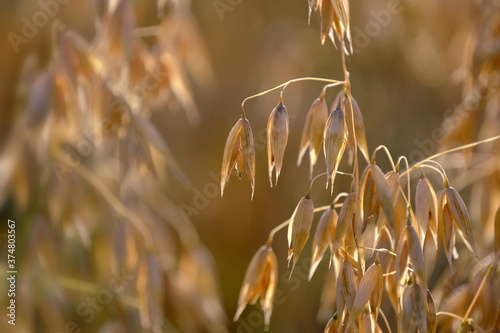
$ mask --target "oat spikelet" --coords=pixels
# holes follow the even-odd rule
[[[409,224],[405,230],[407,236],[406,239],[407,240],[406,244],[408,247],[408,253],[410,260],[412,264],[414,273],[416,274],[417,280],[422,286],[426,286],[426,280],[424,268],[424,262],[422,250],[418,236],[412,224]]]
[[[355,210],[356,203],[355,199],[356,199],[356,192],[351,192],[346,198],[343,204],[339,214],[338,222],[333,242],[334,251],[340,246],[341,242],[345,235],[348,229],[351,224]]]
[[[314,207],[312,199],[307,195],[301,199],[297,205],[288,225],[288,244],[289,248],[288,253],[288,263],[292,262],[292,268],[290,274],[291,275],[298,259],[309,237],[314,214]]]
[[[335,175],[346,146],[346,127],[344,113],[341,109],[335,109],[329,116],[326,123],[323,135],[324,152],[327,169],[327,189],[329,184],[331,187],[331,191],[333,194],[333,187]]]
[[[318,223],[316,231],[314,237],[312,247],[312,259],[309,274],[308,280],[310,281],[315,271],[323,257],[325,253],[328,246],[331,246],[333,239],[338,218],[336,211],[331,207],[323,213]]]
[[[252,259],[246,271],[242,287],[240,292],[237,311],[233,321],[237,321],[248,303],[253,304],[260,298],[260,304],[264,313],[265,329],[267,330],[269,325],[272,312],[273,304],[277,283],[278,269],[277,258],[272,248],[264,245],[257,252]]]
[[[236,145],[239,145],[241,133],[243,128],[243,118],[240,118],[233,127],[230,132],[227,138],[224,150],[222,166],[221,175],[221,196],[222,198],[225,185],[229,180],[230,175],[232,170],[235,166],[236,161],[239,154],[239,147]]]
[[[433,333],[437,332],[437,317],[435,304],[431,293],[428,289],[427,291],[426,310],[427,326],[428,332]]]
[[[251,197],[253,198],[255,183],[255,149],[253,136],[249,121],[245,118],[240,118],[231,130],[226,141],[224,150],[221,174],[221,196],[222,198],[225,185],[229,180],[233,168],[236,168],[238,176],[240,177],[244,168],[250,181],[252,190]]]
[[[339,322],[343,322],[343,313],[344,307],[347,314],[350,313],[353,307],[355,296],[356,298],[356,292],[357,282],[352,264],[348,260],[344,260],[340,268],[337,286],[337,309],[339,316]],[[345,319],[348,320],[347,316]]]
[[[348,321],[346,325],[347,330],[363,312],[363,311],[370,298],[374,298],[376,302],[375,306],[379,307],[382,299],[381,294],[383,290],[383,272],[380,264],[374,264],[370,266],[361,279],[356,294]],[[372,310],[376,310],[378,313],[378,307]]]
[[[275,184],[276,186],[281,171],[284,153],[287,144],[289,131],[289,125],[288,114],[285,106],[280,102],[272,111],[269,117],[267,127],[267,140],[268,162],[268,169],[270,186],[273,187],[272,174],[273,168],[275,171]]]
[[[365,129],[363,117],[358,104],[351,96],[345,94],[344,102],[343,105],[344,105],[346,121],[348,129],[348,138],[347,143],[354,152],[354,136],[356,139],[357,147],[359,148],[364,157],[366,161],[369,161],[369,158],[367,145]]]
[[[439,222],[438,229],[440,238],[443,243],[445,255],[451,268],[452,266],[452,257],[455,247],[455,239],[453,219],[448,205],[445,201],[443,204],[443,195],[439,212]]]
[[[499,207],[496,212],[495,216],[494,225],[494,231],[495,235],[494,239],[495,249],[495,255],[498,256],[499,256],[500,252],[500,207]]]
[[[312,179],[313,170],[323,144],[323,133],[328,115],[328,108],[325,100],[322,95],[313,102],[308,112],[302,134],[300,149],[298,160],[298,165],[300,165],[307,148],[309,148],[310,166],[310,176]]]
[[[332,29],[332,24],[334,20],[334,9],[331,0],[320,0],[320,4],[321,28],[321,44],[324,45],[327,37]],[[334,44],[336,42],[333,40]]]
[[[350,17],[349,0],[329,0],[333,3],[334,13],[333,28],[339,40],[343,40],[344,48],[345,49],[340,51],[348,54],[352,54],[353,51],[352,46],[352,40],[350,32]],[[333,38],[331,37],[333,42],[334,42]],[[349,43],[345,43],[346,40]]]
[[[428,310],[428,290],[417,283],[412,283],[414,284],[408,285],[404,288],[401,307],[401,314],[399,320],[399,332],[415,332],[418,328],[418,332],[429,332],[427,316]]]
[[[422,245],[424,241],[427,229],[429,229],[432,235],[435,244],[437,249],[437,198],[434,190],[428,179],[423,174],[419,181],[416,189],[415,204],[415,210],[417,221],[420,227],[420,238]]]
[[[394,210],[391,192],[387,180],[385,176],[381,170],[376,164],[372,164],[371,167],[372,171],[371,175],[372,175],[375,186],[375,193],[382,208],[391,226],[394,226]]]
[[[472,227],[469,213],[467,208],[463,200],[457,191],[453,187],[449,187],[444,189],[442,195],[448,206],[453,220],[458,228],[463,239],[466,245],[473,254],[477,257],[475,247],[472,231]]]

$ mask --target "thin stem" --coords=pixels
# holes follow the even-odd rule
[[[448,184],[449,186],[449,182],[446,176],[446,175],[443,174],[440,169],[434,166],[427,164],[423,164],[418,167],[420,168],[426,168],[431,169],[437,172],[440,174],[443,180],[443,182],[445,185],[446,188]],[[416,170],[414,169],[410,170],[412,171]]]
[[[348,193],[344,192],[339,193],[336,197],[335,197],[333,201],[333,205],[335,205],[339,199],[343,197],[347,197],[348,195]]]
[[[481,144],[492,142],[496,140],[500,139],[500,135],[499,135],[478,141],[468,144],[457,147],[437,153],[414,164],[409,170],[405,171],[404,175],[405,174],[417,168],[424,163],[430,160],[434,160],[436,158],[453,152],[462,150],[475,147]]]
[[[320,95],[320,99],[322,99],[322,101],[325,97],[326,91],[326,89],[337,86],[343,83],[344,82],[338,82],[334,83],[331,83],[324,86],[322,90]]]
[[[83,178],[99,192],[113,208],[117,213],[132,223],[140,233],[142,235],[145,245],[148,249],[153,246],[153,238],[148,228],[144,224],[140,218],[131,210],[124,205],[98,178],[82,165],[78,165],[73,169]]]
[[[324,78],[310,77],[305,77],[301,78],[293,79],[279,85],[264,91],[248,97],[243,100],[241,106],[242,111],[241,113],[243,118],[247,117],[246,116],[244,109],[244,105],[246,101],[254,98],[262,96],[268,93],[286,86],[292,83],[303,81],[314,81],[327,82],[339,84],[345,84],[345,82],[343,81],[328,79]]]
[[[383,248],[374,248],[362,246],[350,245],[348,245],[347,248],[352,247],[360,248],[374,251],[386,253],[391,255],[395,257],[397,257],[397,254],[387,249]]]
[[[325,172],[321,173],[317,175],[310,181],[310,185],[307,193],[310,194],[314,181],[320,177],[326,175],[327,173],[328,172]]]
[[[436,166],[439,170],[441,170],[444,180],[445,184],[444,185],[445,187],[449,187],[449,181],[447,176],[446,173],[445,169],[441,166],[441,164],[436,161],[432,160],[430,160],[426,162],[425,165],[429,165],[429,163],[431,163]]]
[[[321,176],[327,175],[327,172],[325,172],[317,175],[311,180],[310,185],[308,192],[309,193],[310,193],[314,181]],[[350,173],[347,173],[339,171],[334,172],[337,174],[344,175],[352,177],[354,176]]]
[[[374,151],[371,158],[371,163],[374,164],[375,162],[376,153],[380,150],[383,150],[386,154],[389,160],[393,171],[396,171],[396,167],[395,166],[394,161],[390,152],[386,146],[384,145],[379,145]]]
[[[272,243],[275,234],[280,230],[286,227],[287,227],[291,220],[291,218],[290,218],[280,224],[271,230],[269,234],[268,238],[266,242],[266,246],[270,246]],[[314,213],[326,210],[331,208],[331,205],[324,205],[326,206],[321,206],[314,209]],[[333,207],[340,207],[343,205],[341,204],[337,204]]]
[[[477,290],[475,295],[469,307],[466,312],[462,321],[462,324],[458,332],[459,333],[461,332],[465,322],[469,317],[476,302],[486,282],[486,280],[489,274],[493,267],[493,265],[490,265],[487,270],[484,277],[483,278],[479,287]]]
[[[441,311],[436,313],[436,316],[442,315],[452,317],[461,321],[463,321],[463,318],[453,313],[445,311]]]

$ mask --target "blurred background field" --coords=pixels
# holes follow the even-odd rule
[[[282,173],[277,187],[268,188],[265,131],[268,115],[278,101],[278,92],[247,102],[246,112],[251,122],[256,144],[256,187],[254,200],[250,202],[250,186],[247,179],[231,178],[222,199],[219,194],[219,175],[224,145],[228,132],[239,117],[241,102],[244,98],[294,78],[309,76],[342,79],[340,54],[329,41],[320,45],[319,18],[315,12],[307,25],[307,1],[219,0],[165,1],[167,17],[177,7],[182,8],[184,21],[189,19],[192,35],[183,30],[175,46],[186,52],[185,66],[194,68],[186,77],[199,112],[199,121],[191,124],[180,106],[167,103],[151,114],[150,120],[165,139],[189,183],[184,185],[164,169],[167,180],[161,183],[161,190],[189,217],[201,241],[214,258],[221,300],[229,332],[263,332],[263,318],[259,307],[249,306],[237,323],[232,322],[243,277],[248,263],[273,227],[290,217],[296,204],[308,187],[308,160],[296,167],[301,133],[307,110],[322,88],[321,83],[307,82],[293,84],[285,91],[284,98],[290,117],[290,136]],[[491,88],[497,102],[482,102],[470,118],[468,129],[447,140],[433,140],[434,131],[440,128],[446,116],[463,101],[464,93],[481,67],[481,60],[473,57],[476,39],[486,35],[498,36],[500,28],[498,8],[487,12],[482,1],[373,1],[351,1],[351,28],[356,52],[347,59],[353,93],[363,113],[370,152],[380,144],[386,145],[395,157],[406,154],[413,163],[443,148],[470,142],[485,135],[498,135],[498,107],[498,86]],[[23,16],[30,17],[41,9],[37,1],[3,1],[0,5],[0,106],[0,148],[5,149],[26,107],[27,100],[37,73],[44,70],[52,57],[53,41],[50,22],[45,25],[15,52],[7,36],[10,32],[21,34]],[[322,263],[311,282],[300,275],[308,270],[304,257],[290,281],[286,267],[287,244],[284,231],[275,239],[275,249],[280,267],[278,288],[282,294],[275,306],[269,332],[322,332],[325,324],[324,318],[318,321],[319,302],[327,268],[326,262]],[[114,213],[103,204],[92,205],[91,209],[103,209],[101,221],[89,223],[90,245],[66,247],[55,244],[55,261],[63,265],[75,259],[66,272],[98,287],[106,284],[108,276],[99,276],[100,269],[114,254],[103,245],[109,239],[112,228],[103,226]],[[2,191],[1,219],[19,220],[17,239],[17,263],[20,274],[39,274],[27,266],[39,260],[30,232],[38,214],[19,203],[12,187],[6,184]],[[95,21],[97,1],[70,0],[61,6],[55,18],[90,42],[96,35]],[[498,170],[475,193],[481,199],[471,200],[471,186],[464,187],[463,194],[477,224],[492,228],[494,212],[499,204]],[[19,305],[27,314],[17,319],[33,321],[20,324],[24,332],[63,332],[59,324],[49,323],[52,315],[43,313],[36,300],[40,297],[42,305],[47,300],[33,292],[18,299]],[[50,299],[61,323],[71,320],[84,323],[75,310],[88,295],[82,290],[70,290],[64,286]],[[83,332],[120,332],[122,328],[104,328],[108,322],[121,322],[122,316],[138,312],[136,308],[114,301],[89,324],[83,325]],[[151,1],[131,1],[137,28],[157,25],[157,2]],[[25,186],[31,201],[48,196],[39,190],[37,163],[23,166],[26,175],[35,175]],[[474,159],[457,155],[448,163],[450,179],[459,176],[474,163]],[[315,206],[329,204],[330,198],[321,179],[313,187]],[[480,258],[491,252],[492,236],[476,227],[474,236],[483,237]],[[130,320],[127,332],[140,332],[139,320]],[[0,324],[2,332],[22,332],[16,327],[7,327],[4,317]],[[492,56],[492,71],[498,71],[498,52]],[[335,88],[326,93],[329,106],[336,93]],[[349,183],[340,176],[335,187],[346,187]],[[49,230],[58,229],[61,224],[48,220]],[[88,196],[97,202],[103,199],[92,190]],[[143,40],[150,46],[155,43],[155,38],[146,36]],[[324,161],[321,155],[316,170],[324,170]],[[446,258],[440,253],[439,266],[446,266]],[[390,165],[382,157],[378,162],[386,168]],[[33,302],[24,305],[21,299],[32,298]],[[2,283],[2,309],[6,301]],[[489,121],[489,131],[484,130],[485,118]],[[182,255],[183,251],[173,250],[174,257]],[[130,289],[129,297],[136,298],[136,291]],[[92,211],[91,216],[99,217],[101,211]],[[201,325],[192,332],[205,332]],[[72,249],[74,253],[64,255],[65,249]],[[177,316],[170,314],[175,326]],[[58,190],[49,186],[44,191]],[[49,276],[58,279],[53,271]],[[188,312],[184,316],[197,316]]]

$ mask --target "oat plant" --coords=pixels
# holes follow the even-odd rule
[[[151,27],[136,27],[134,3],[125,1],[95,1],[95,36],[89,41],[76,32],[68,31],[62,22],[56,20],[52,26],[52,53],[46,68],[40,70],[26,62],[24,78],[37,77],[28,94],[19,98],[20,119],[10,136],[0,160],[0,195],[2,204],[12,204],[18,227],[17,323],[14,330],[20,332],[226,332],[226,320],[220,299],[217,277],[212,257],[189,220],[167,194],[172,182],[189,182],[154,120],[155,113],[178,109],[184,110],[189,121],[196,122],[199,117],[187,76],[198,78],[206,69],[203,63],[192,63],[191,52],[203,56],[203,45],[186,3],[158,1],[158,24]]]
[[[379,146],[369,152],[362,112],[352,93],[346,58],[353,52],[350,31],[349,2],[345,0],[311,0],[309,4],[309,16],[314,11],[319,12],[321,20],[320,42],[329,40],[339,48],[344,78],[338,80],[312,77],[298,78],[244,99],[241,105],[241,115],[227,138],[222,161],[221,196],[234,169],[240,179],[244,172],[250,181],[252,199],[255,191],[255,171],[256,157],[250,121],[245,108],[246,101],[280,90],[278,102],[270,114],[267,127],[268,175],[271,186],[278,185],[278,181],[287,147],[289,131],[285,92],[288,85],[316,81],[325,82],[306,115],[298,155],[298,165],[302,163],[307,151],[309,155],[311,185],[297,201],[296,208],[290,207],[290,218],[276,226],[252,259],[243,280],[234,321],[238,320],[247,306],[259,301],[264,314],[265,330],[270,326],[280,262],[285,264],[284,258],[275,258],[273,239],[277,232],[288,229],[288,263],[292,274],[299,257],[308,251],[312,257],[309,275],[310,280],[326,254],[329,267],[320,307],[320,318],[325,324],[325,332],[500,332],[500,235],[499,214],[494,218],[489,214],[487,220],[472,216],[454,180],[450,180],[443,162],[451,156],[470,154],[482,148],[492,177],[498,177],[498,128],[488,128],[476,141],[438,152],[410,165],[407,156],[393,157],[387,146]],[[491,48],[478,50],[487,54],[475,63],[477,76],[471,78],[471,89],[480,89],[485,97],[494,98],[500,96],[497,90],[487,90],[488,80],[499,71]],[[337,193],[333,190],[337,177],[349,177],[350,186]],[[327,196],[312,190],[313,183],[325,179]],[[326,170],[314,175],[314,167],[321,154],[325,158]],[[479,38],[499,41],[492,35],[494,30],[485,29]],[[464,176],[482,178],[473,168],[465,168]],[[381,159],[388,159],[391,169],[382,169],[377,162]],[[449,267],[442,267],[438,260],[443,255]],[[338,91],[329,104],[328,91]],[[342,159],[347,159],[348,169],[340,169]],[[486,204],[499,205],[495,196]],[[468,124],[464,122],[456,130],[466,130]],[[322,213],[318,221],[314,223],[316,213]],[[488,241],[479,243],[477,235]],[[462,189],[465,179],[457,181]],[[486,174],[483,186],[488,186]],[[429,282],[433,274],[432,287]]]

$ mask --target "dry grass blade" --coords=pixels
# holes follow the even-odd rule
[[[322,147],[323,143],[323,133],[328,116],[328,108],[325,100],[322,95],[321,97],[314,100],[308,112],[302,134],[300,149],[298,160],[298,165],[300,165],[307,148],[309,148],[310,166],[310,176],[312,179],[313,170]]]
[[[289,247],[288,254],[288,263],[292,262],[292,268],[290,274],[291,275],[301,253],[309,237],[314,215],[314,207],[312,199],[307,195],[301,199],[297,205],[288,225],[288,243]]]
[[[465,243],[472,253],[477,257],[476,252],[472,231],[472,227],[469,213],[467,208],[463,200],[457,191],[453,187],[449,187],[443,190],[443,192],[445,197],[453,219],[458,227],[463,237]]]
[[[429,228],[436,246],[438,245],[437,240],[437,198],[434,190],[428,179],[423,175],[417,184],[415,200],[415,209],[416,217],[420,227],[420,240],[423,245],[427,229]]]
[[[272,111],[269,117],[267,127],[267,140],[268,162],[268,169],[270,186],[273,187],[272,174],[273,169],[275,169],[275,185],[276,185],[282,168],[283,158],[287,143],[289,130],[288,119],[288,114],[285,106],[280,102]]]
[[[372,296],[372,294],[376,300],[377,304],[376,305],[380,306],[381,298],[381,293],[383,290],[383,273],[380,264],[374,264],[370,266],[361,279],[354,299],[353,304],[348,321],[346,325],[346,329],[350,328],[350,327],[358,317],[358,316],[362,314],[364,310],[366,305]],[[377,295],[373,295],[375,293]]]
[[[338,109],[332,112],[329,116],[326,123],[323,136],[324,152],[327,169],[327,187],[331,185],[331,191],[333,194],[333,186],[336,172],[346,146],[346,127],[344,113],[342,110]]]
[[[275,254],[271,247],[266,246],[262,246],[253,257],[246,271],[243,284],[240,292],[237,311],[233,321],[237,321],[248,303],[253,304],[260,298],[260,303],[264,313],[266,329],[269,325],[277,283],[278,268],[277,261]]]
[[[312,246],[312,256],[311,267],[310,267],[308,280],[310,281],[315,271],[323,257],[327,249],[332,243],[338,219],[338,215],[332,207],[324,212],[319,220],[313,241]]]

